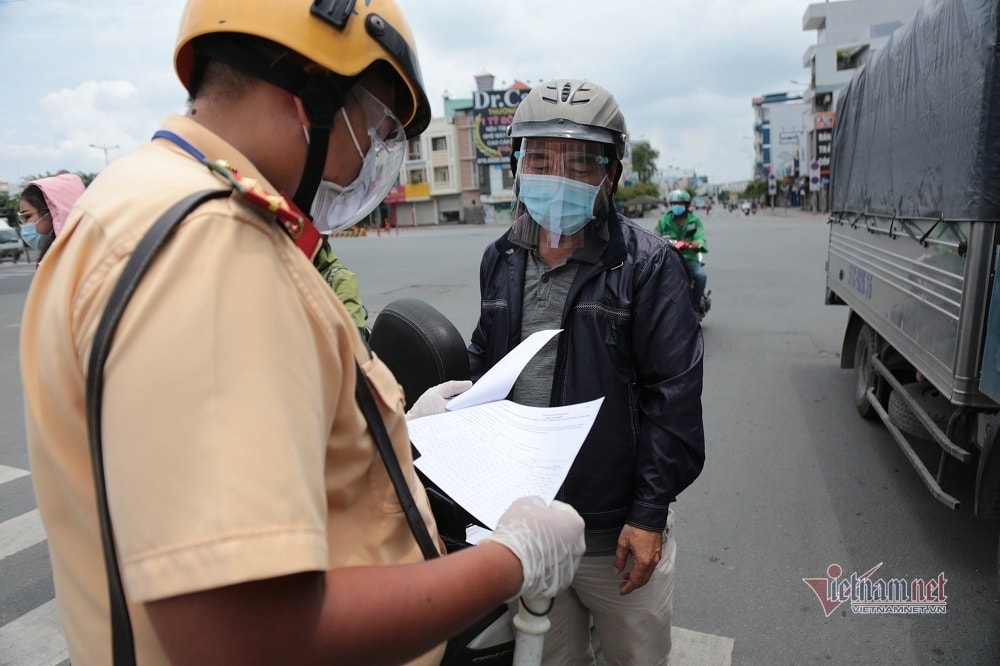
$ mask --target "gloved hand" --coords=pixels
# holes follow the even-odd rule
[[[443,413],[447,402],[452,398],[470,389],[474,383],[467,380],[451,380],[429,388],[421,395],[406,414],[406,419],[410,420],[427,416]]]
[[[513,552],[521,562],[524,580],[518,596],[529,598],[554,597],[557,592],[569,586],[585,552],[584,521],[572,507],[557,500],[547,507],[540,497],[524,497],[514,501],[501,517],[493,533],[482,541],[494,541],[503,545]]]

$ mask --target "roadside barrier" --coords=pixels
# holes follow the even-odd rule
[[[367,236],[367,228],[355,226],[348,229],[331,234],[329,235],[332,237],[362,237]]]

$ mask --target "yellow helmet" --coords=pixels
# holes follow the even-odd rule
[[[175,68],[183,85],[191,92],[195,66],[195,50],[192,43],[199,37],[224,34],[247,35],[270,40],[342,77],[356,77],[375,62],[386,62],[399,76],[400,91],[407,90],[409,95],[398,95],[397,109],[393,109],[409,136],[420,134],[430,122],[430,107],[423,85],[412,32],[395,0],[368,0],[358,3],[353,0],[198,0],[188,0],[182,18],[174,56]]]

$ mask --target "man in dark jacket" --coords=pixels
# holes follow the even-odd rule
[[[484,251],[481,267],[481,316],[469,347],[473,379],[477,379],[531,333],[545,329],[563,329],[530,363],[513,387],[510,399],[523,404],[554,407],[605,397],[602,408],[558,496],[585,518],[587,552],[570,588],[558,595],[550,617],[554,625],[546,637],[543,663],[593,663],[589,631],[592,620],[609,663],[666,664],[669,656],[675,546],[671,502],[698,477],[705,459],[701,399],[704,352],[700,328],[690,297],[690,282],[683,257],[675,248],[616,212],[612,204],[627,141],[624,118],[614,98],[600,86],[577,80],[556,80],[534,88],[519,105],[510,128],[516,200],[512,228]]]

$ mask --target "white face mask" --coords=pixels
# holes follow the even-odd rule
[[[362,150],[344,108],[341,112],[358,153],[364,159],[359,173],[353,182],[346,186],[325,180],[321,181],[311,208],[314,223],[320,232],[326,234],[335,233],[353,225],[368,215],[385,197],[398,178],[405,154],[406,139],[401,124],[387,107],[360,86],[355,86],[352,92],[363,110],[371,145],[366,155]]]

